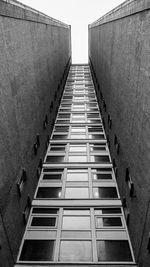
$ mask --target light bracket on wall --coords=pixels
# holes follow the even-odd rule
[[[130,197],[135,197],[135,195],[134,192],[135,194],[134,190],[135,192],[134,187],[134,183],[133,183],[129,168],[126,168],[126,171],[125,180],[128,185],[129,189],[129,193]]]
[[[22,193],[22,192],[24,185],[25,181],[26,183],[27,177],[26,171],[27,170],[23,169],[19,178],[17,182],[17,187],[20,198]]]
[[[42,170],[43,163],[41,158],[40,158],[37,169],[37,178],[39,178]]]
[[[30,212],[31,206],[31,200],[29,195],[28,195],[26,203],[24,210],[22,214],[23,215],[23,219],[26,225]]]
[[[40,137],[37,133],[36,140],[36,142],[35,142],[33,147],[34,151],[35,156],[36,155],[40,146]]]
[[[43,129],[47,129],[46,128],[48,124],[48,118],[47,113],[43,122]]]

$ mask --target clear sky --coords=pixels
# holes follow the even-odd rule
[[[124,2],[124,0],[18,0],[21,2],[42,12],[54,18],[71,25],[72,31],[72,63],[88,63],[88,24],[92,23],[103,15],[111,10],[120,4]]]

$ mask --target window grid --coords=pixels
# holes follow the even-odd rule
[[[70,69],[56,120],[47,151],[34,199],[29,218],[18,256],[18,262],[23,263],[65,263],[74,263],[78,264],[83,263],[89,264],[96,263],[98,264],[103,263],[129,264],[134,262],[134,257],[127,229],[114,172],[103,126],[95,95],[94,87],[89,67],[86,65],[73,65]],[[39,245],[37,241],[49,240],[51,243],[41,243],[46,247],[51,246],[51,256],[47,257],[45,251],[45,260],[34,257],[34,260],[30,260],[32,256],[24,244],[26,239],[33,249],[31,240],[39,250]],[[109,251],[109,247],[114,246],[118,248],[118,244],[122,244],[128,251],[124,257],[117,259],[111,252],[107,256],[105,250],[103,255],[99,254],[99,247],[102,251],[106,245]],[[85,255],[80,258],[74,250],[79,244],[79,240],[85,248]],[[64,251],[67,247],[70,249],[73,261]],[[69,199],[66,195],[66,190],[70,190],[69,195]],[[97,195],[94,195],[94,190],[96,190]],[[86,156],[86,161],[82,160]],[[89,213],[85,214],[89,209]]]

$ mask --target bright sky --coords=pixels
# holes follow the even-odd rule
[[[96,20],[120,4],[124,2],[124,0],[18,0],[21,2],[46,14],[54,18],[71,25],[72,33],[72,63],[88,63],[88,25]]]

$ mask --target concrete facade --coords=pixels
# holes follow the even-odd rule
[[[22,214],[26,205],[28,194],[31,200],[38,181],[37,169],[41,158],[42,161],[46,151],[46,144],[52,129],[53,122],[55,117],[69,68],[71,56],[70,26],[42,14],[21,4],[16,1],[0,1],[0,61],[1,65],[0,72],[0,167],[0,266],[10,267],[14,265],[25,225]],[[17,183],[21,176],[24,168],[26,172],[26,180],[20,195],[18,191]],[[41,141],[37,146],[37,137]],[[38,172],[40,171],[40,166]]]
[[[146,0],[132,1],[127,1],[89,26],[89,58],[99,100],[99,104],[102,112],[108,139],[110,145],[111,155],[114,160],[114,166],[116,170],[118,179],[118,183],[128,222],[128,226],[137,263],[139,267],[148,267],[150,262],[150,248],[148,249],[150,222],[150,184],[149,180],[150,170],[150,151],[149,153],[150,145],[150,110],[149,106],[150,100],[150,92],[149,88],[150,80],[150,29],[149,25],[150,17],[150,1]],[[125,181],[127,167],[129,171],[130,181]],[[131,185],[133,191],[131,192]]]

